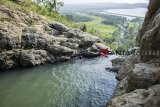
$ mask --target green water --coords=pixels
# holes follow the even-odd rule
[[[92,59],[86,59],[81,63],[79,59],[74,59],[64,63],[53,65],[47,65],[39,66],[34,68],[18,69],[6,72],[0,72],[0,107],[105,107],[107,100],[111,95],[116,86],[117,82],[115,78],[115,73],[110,72],[105,70],[105,66],[111,66],[110,58],[108,59],[103,57]]]

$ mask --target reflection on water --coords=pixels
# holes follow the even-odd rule
[[[117,83],[115,77],[115,73],[110,72],[105,70],[105,66],[111,66],[110,60],[103,57],[92,59],[87,59],[81,63],[78,59],[74,59],[70,61],[63,63],[55,65],[46,65],[33,68],[19,69],[14,70],[7,72],[0,73],[0,107],[105,107],[106,102],[112,93]]]

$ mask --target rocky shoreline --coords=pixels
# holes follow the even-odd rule
[[[137,42],[139,43],[140,51],[139,49],[140,53],[139,55],[133,55],[125,57],[115,59],[112,61],[114,68],[118,69],[117,79],[120,80],[113,95],[110,100],[107,104],[107,107],[160,107],[160,56],[158,52],[160,51],[160,38],[160,34],[159,30],[160,26],[160,1],[158,0],[150,0],[149,6],[148,7],[148,11],[145,18],[143,25],[137,37]],[[142,52],[150,52],[146,54]]]
[[[0,26],[0,70],[9,70],[19,66],[23,67],[34,66],[46,63],[53,63],[66,61],[73,57],[74,57],[80,53],[85,57],[92,57],[99,56],[98,52],[102,49],[108,48],[106,46],[101,43],[100,39],[96,37],[85,32],[83,32],[77,29],[71,29],[60,23],[53,21],[51,22],[46,20],[40,16],[32,15],[34,14],[23,13],[19,11],[13,11],[3,6],[0,6],[0,14],[11,20],[9,21],[1,21]],[[32,25],[27,25],[29,21],[33,21],[34,19],[34,24]]]

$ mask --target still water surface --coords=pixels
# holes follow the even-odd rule
[[[115,73],[104,70],[106,66],[111,67],[112,65],[110,60],[112,56],[108,59],[101,57],[93,59],[86,59],[81,63],[79,59],[74,59],[64,63],[53,65],[47,65],[39,66],[34,68],[18,69],[6,72],[0,73],[0,107],[104,107],[107,101],[113,92],[116,86],[117,82],[115,78]]]

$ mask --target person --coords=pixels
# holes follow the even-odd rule
[[[82,53],[81,51],[78,55],[79,58],[82,64],[83,61],[83,58]]]
[[[79,59],[82,64],[83,60],[83,57],[82,52],[80,52],[76,54],[77,58]]]

